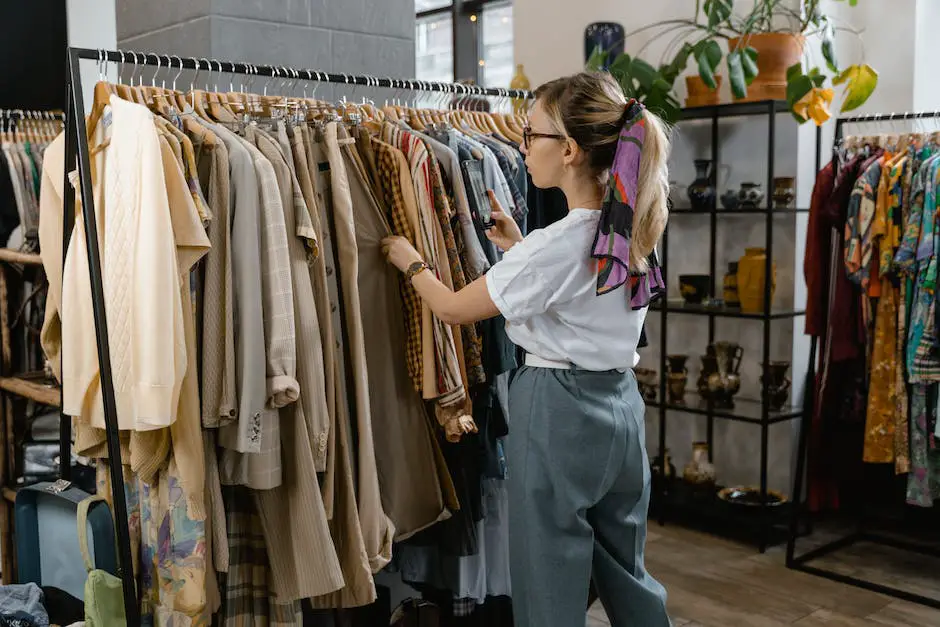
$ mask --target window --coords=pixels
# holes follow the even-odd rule
[[[415,9],[416,13],[422,13],[427,11],[431,11],[452,6],[452,0],[415,0]]]
[[[497,87],[508,88],[514,72],[512,6],[511,2],[504,4],[497,4],[484,8],[482,23],[483,57],[483,85],[490,87]]]
[[[454,81],[453,47],[453,25],[452,16],[448,13],[419,18],[416,23],[416,78],[422,80],[444,82],[450,83]]]
[[[508,88],[514,72],[513,41],[513,14],[511,0],[415,0],[416,20],[416,77],[420,80],[447,82],[470,79],[474,83],[490,87]]]

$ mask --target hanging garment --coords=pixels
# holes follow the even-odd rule
[[[228,151],[222,140],[209,129],[190,118],[185,128],[197,139],[194,143],[201,182],[213,220],[207,230],[213,252],[207,257],[203,284],[204,292],[202,307],[202,418],[204,427],[213,428],[234,422],[237,418],[237,395],[235,365],[235,337],[233,261],[230,205],[232,184]]]
[[[391,234],[391,230],[368,183],[367,177],[353,148],[347,144],[341,144],[352,204],[358,259],[358,288],[362,301],[369,304],[361,310],[366,363],[369,379],[370,406],[373,410],[371,424],[376,444],[375,456],[383,509],[395,527],[395,541],[401,541],[451,515],[445,507],[432,440],[435,436],[429,423],[424,406],[402,367],[405,362],[403,307],[399,287],[399,272],[381,254],[381,240]]]
[[[260,266],[261,234],[259,225],[260,195],[257,176],[251,155],[241,139],[221,125],[205,125],[222,140],[228,152],[232,187],[230,195],[232,268],[235,318],[235,372],[238,397],[237,421],[220,429],[220,444],[227,448],[236,448],[240,434],[250,434],[252,425],[260,426],[261,415],[265,408],[267,397],[263,316],[261,298],[261,270]]]
[[[329,340],[335,347],[334,376],[336,383],[336,419],[328,447],[328,464],[324,482],[324,498],[332,502],[332,514],[329,527],[340,563],[345,586],[339,591],[312,599],[313,608],[358,607],[372,603],[376,597],[372,566],[376,555],[370,551],[365,539],[357,503],[354,453],[351,440],[355,383],[348,380],[346,343],[349,332],[344,330],[344,324],[341,318],[337,226],[334,221],[334,194],[332,190],[333,178],[325,142],[317,141],[310,145],[311,171],[316,173],[317,206],[320,211],[320,223],[324,230],[320,235],[327,271],[327,283],[334,336]]]
[[[350,392],[355,395],[355,402],[351,406],[357,440],[356,457],[358,464],[356,471],[359,514],[363,537],[373,573],[382,569],[390,561],[394,528],[382,508],[376,465],[372,425],[372,412],[369,395],[369,381],[366,360],[358,279],[359,274],[358,253],[355,236],[355,222],[348,178],[340,144],[351,142],[344,129],[340,135],[336,122],[331,122],[324,128],[325,150],[330,169],[333,206],[333,227],[336,234],[344,316],[346,321],[348,368],[354,374]]]
[[[231,559],[220,622],[226,627],[302,627],[301,605],[299,601],[284,602],[271,594],[268,584],[268,565],[262,524],[256,512],[253,500],[248,489],[240,486],[224,487],[225,506],[229,533],[229,548]]]
[[[287,232],[284,215],[285,210],[274,166],[257,147],[259,140],[255,127],[249,126],[246,132],[246,147],[251,154],[257,174],[261,196],[261,253],[262,307],[264,324],[267,384],[266,404],[257,424],[250,423],[246,432],[240,420],[237,445],[233,447],[226,437],[232,430],[223,429],[223,445],[231,449],[224,455],[221,467],[224,482],[241,484],[256,489],[265,490],[281,485],[283,478],[281,455],[280,417],[277,410],[297,400],[299,396],[299,385],[296,379],[296,338]]]
[[[92,140],[94,190],[100,242],[105,303],[109,313],[109,336],[119,428],[145,430],[168,427],[173,422],[186,362],[179,278],[158,135],[148,109],[111,96],[110,113],[96,128]],[[76,219],[76,228],[68,248],[63,279],[63,305],[70,313],[62,319],[62,336],[70,344],[64,349],[63,411],[99,429],[104,427],[95,338],[83,222]],[[168,356],[166,346],[174,347],[173,356]]]

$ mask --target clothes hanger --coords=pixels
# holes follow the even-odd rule
[[[132,101],[147,107],[146,99],[142,90],[142,76],[141,77],[141,84],[135,84],[135,77],[139,71],[142,75],[143,72],[143,67],[139,62],[137,52],[132,52],[134,59],[134,66],[131,77],[130,84],[130,92],[132,97]],[[147,58],[145,54],[143,58]]]
[[[107,55],[103,49],[98,49],[99,69],[99,79],[94,88],[92,107],[86,122],[86,129],[88,137],[92,137],[99,121],[105,109],[110,103],[111,96],[116,95],[125,99],[121,94],[121,87],[127,87],[122,85],[115,86],[108,82],[106,77],[107,61]],[[121,50],[121,60],[117,75],[120,79],[125,61],[125,52]]]

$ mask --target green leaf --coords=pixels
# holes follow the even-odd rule
[[[733,0],[706,0],[704,4],[704,11],[708,19],[708,25],[710,30],[715,30],[721,22],[728,20],[732,14],[733,10]]]
[[[826,80],[826,77],[821,71],[818,67],[815,67],[807,74],[813,82],[816,87],[822,87]]]
[[[842,112],[851,111],[863,105],[872,94],[878,83],[878,74],[871,66],[867,65],[853,65],[848,67],[832,81],[834,85],[846,84],[845,95],[841,109]]]
[[[821,49],[829,70],[835,73],[839,73],[838,63],[836,57],[834,40],[835,38],[835,31],[830,21],[826,18],[826,25],[822,37]]]
[[[758,53],[755,48],[748,46],[740,56],[747,85],[750,85],[758,75],[759,71],[757,63],[758,57]]]
[[[631,68],[631,75],[639,84],[644,90],[650,90],[658,75],[656,69],[646,61],[636,58],[633,62]]]
[[[608,53],[602,49],[603,48],[599,45],[595,47],[586,64],[586,69],[590,71],[601,71],[607,58]]]
[[[801,62],[798,62],[788,68],[786,76],[788,82],[789,82],[799,76],[803,75],[802,65]]]
[[[631,68],[633,61],[629,54],[624,53],[620,55],[610,64],[609,69],[610,73],[621,72],[630,73]]]
[[[699,74],[702,79],[709,88],[714,89],[718,86],[713,74],[720,64],[722,57],[721,49],[717,42],[710,40],[705,40],[697,46],[696,56],[699,70]]]
[[[631,72],[632,58],[627,54],[621,54],[611,63],[608,70],[628,94],[632,89],[632,79]]]
[[[698,58],[699,74],[705,84],[711,89],[716,89],[717,85],[713,70],[707,58],[703,55]]]
[[[732,93],[737,98],[745,98],[747,91],[747,81],[742,64],[742,54],[740,50],[732,50],[727,57],[727,64]]]

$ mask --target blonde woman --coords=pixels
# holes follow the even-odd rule
[[[540,86],[524,137],[525,162],[536,187],[561,187],[571,209],[565,218],[524,238],[512,218],[503,212],[491,193],[496,226],[486,232],[489,239],[506,253],[483,277],[456,293],[441,283],[408,241],[394,236],[383,242],[389,261],[402,270],[431,310],[448,324],[467,324],[502,314],[507,321],[507,336],[527,352],[525,363],[511,382],[507,454],[510,503],[510,565],[514,616],[516,627],[583,627],[591,577],[614,627],[668,627],[664,588],[646,572],[643,562],[651,477],[645,445],[644,405],[632,370],[639,361],[637,346],[650,301],[665,292],[655,249],[667,223],[668,139],[662,123],[635,100],[627,100],[618,84],[607,74],[581,73]]]

